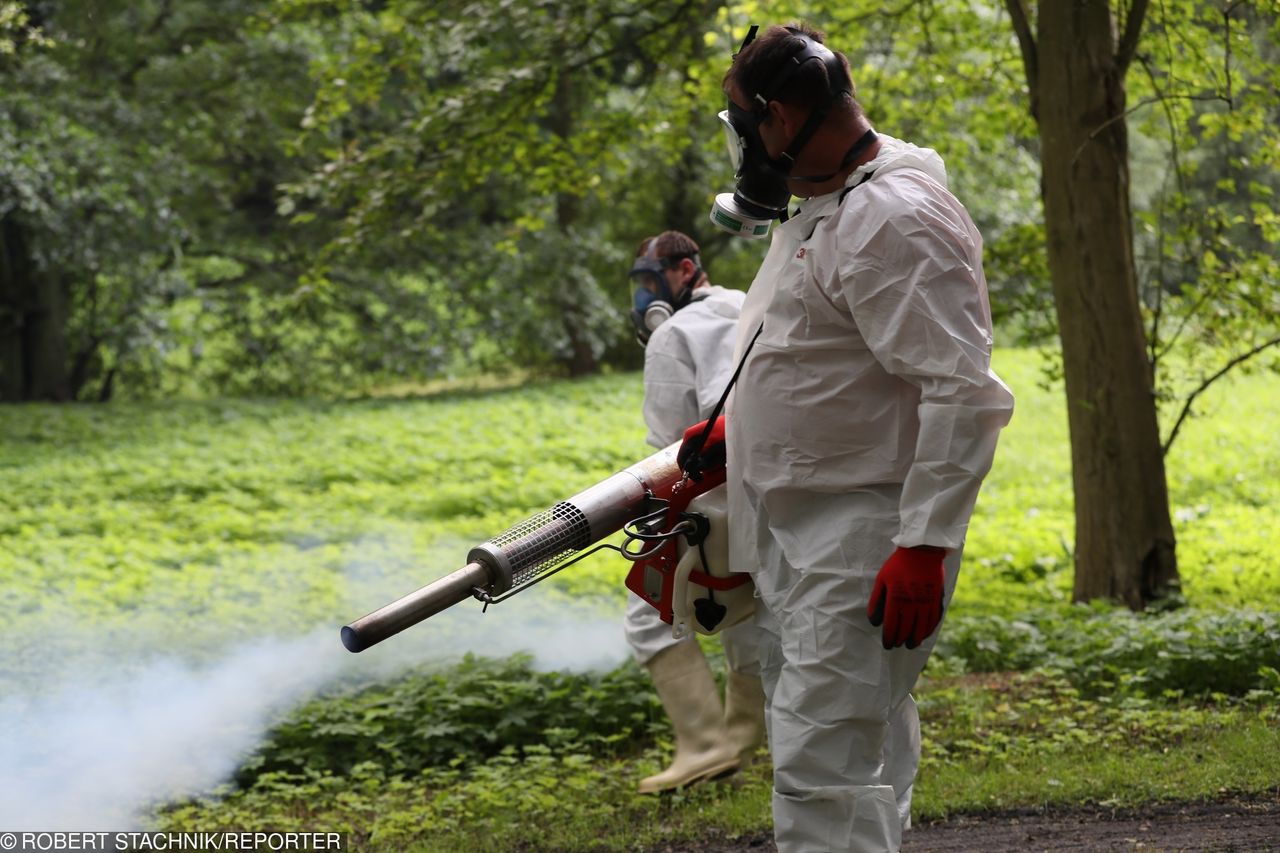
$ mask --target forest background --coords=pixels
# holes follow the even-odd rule
[[[308,627],[348,619],[453,565],[468,546],[643,453],[625,271],[640,238],[672,226],[697,236],[714,282],[745,289],[765,247],[708,229],[710,197],[733,186],[716,119],[721,74],[749,24],[807,18],[850,58],[861,102],[879,130],[937,149],[986,240],[986,268],[1001,346],[996,368],[1014,380],[1020,408],[981,510],[1000,520],[969,545],[976,574],[953,615],[955,644],[941,651],[934,717],[952,722],[930,746],[929,767],[969,780],[989,768],[992,788],[922,789],[924,816],[1015,803],[1273,790],[1280,772],[1233,756],[1274,753],[1278,583],[1266,556],[1280,459],[1276,385],[1280,23],[1275,3],[1136,3],[1111,10],[1120,48],[1135,27],[1122,112],[1095,120],[1087,136],[1124,160],[1135,305],[1170,490],[1162,503],[1180,542],[1181,581],[1149,600],[1145,617],[1072,606],[1076,538],[1063,385],[1062,319],[1041,196],[1047,174],[1041,93],[1026,36],[1037,10],[1012,3],[408,2],[4,2],[0,2],[0,401],[4,432],[0,570],[20,641],[4,670],[30,702],[3,705],[25,729],[66,685],[109,672],[187,698],[229,669],[282,684],[281,661],[303,686],[231,718],[251,730],[322,682]],[[660,839],[671,827],[696,834],[711,793],[660,812],[627,798],[628,779],[655,763],[666,734],[650,694],[633,668],[557,681],[553,639],[535,663],[477,664],[319,700],[276,728],[271,744],[209,737],[227,723],[159,704],[155,724],[186,715],[173,743],[207,737],[221,757],[192,779],[236,778],[232,798],[165,819],[265,825],[339,823],[367,838],[421,845],[424,835],[503,831],[498,795],[521,785],[520,814],[558,813],[553,790],[604,791],[608,825]],[[1114,749],[1126,732],[1136,749],[1163,755],[1199,738],[1236,737],[1224,763],[1194,785],[1152,791],[1136,783],[1142,762],[1110,784],[1069,769]],[[726,832],[757,830],[767,819],[759,775],[744,794],[730,791]],[[160,787],[117,785],[130,809],[204,789],[162,772]],[[616,578],[599,566],[568,586],[577,597],[616,605]],[[268,621],[275,665],[224,655]],[[600,839],[587,808],[561,814],[563,839]],[[57,761],[37,750],[10,757],[67,789]],[[527,712],[530,694],[577,697],[563,715]],[[155,650],[174,653],[182,666],[152,683]],[[1029,755],[1026,777],[1009,778],[1010,755]],[[984,687],[962,680],[986,671],[1006,673]],[[107,403],[64,408],[35,401]]]
[[[707,228],[710,197],[733,187],[716,114],[723,70],[750,23],[810,18],[849,56],[864,110],[883,131],[937,149],[985,238],[993,304],[1003,344],[1050,342],[1056,329],[1040,199],[1040,143],[1015,23],[1002,5],[958,2],[849,3],[405,2],[11,2],[0,5],[0,258],[0,400],[95,400],[223,394],[356,394],[400,381],[520,368],[584,375],[605,367],[637,367],[640,356],[619,316],[629,297],[623,273],[639,239],[669,226],[697,235],[714,281],[745,290],[764,248]],[[1125,111],[1108,122],[1129,127],[1138,289],[1163,398],[1186,396],[1215,362],[1204,348],[1233,345],[1232,356],[1275,339],[1277,37],[1274,4],[1169,2],[1147,11]],[[1193,364],[1161,357],[1181,349]]]

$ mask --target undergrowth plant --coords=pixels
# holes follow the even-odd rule
[[[1280,662],[1280,611],[1203,612],[1189,609],[1147,615],[1101,606],[1030,611],[1018,617],[958,615],[946,621],[935,653],[938,666],[972,672],[1026,671],[1044,669],[1056,671],[1087,696],[1116,695],[1207,697],[1212,695],[1245,696],[1255,690],[1275,689]]]
[[[416,775],[425,771],[475,767],[498,755],[523,756],[576,753],[607,757],[631,755],[653,742],[662,711],[646,675],[633,663],[609,672],[572,673],[536,671],[528,654],[505,659],[467,658],[447,668],[417,666],[383,682],[354,684],[332,689],[293,711],[270,731],[264,744],[238,769],[235,782],[247,788],[265,774],[350,774],[360,765],[376,765],[383,775]]]

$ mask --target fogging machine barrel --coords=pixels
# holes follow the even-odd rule
[[[493,580],[488,566],[473,562],[447,576],[402,597],[342,628],[341,641],[350,652],[359,652],[439,612],[472,596],[475,588],[488,588]]]
[[[481,592],[495,596],[531,582],[583,550],[621,529],[626,523],[641,514],[650,495],[670,489],[683,475],[675,458],[681,442],[677,442],[538,514],[469,551],[466,566],[385,606],[341,628],[341,640],[350,652],[359,652],[439,612]]]

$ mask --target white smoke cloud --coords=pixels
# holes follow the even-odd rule
[[[128,672],[66,675],[56,688],[31,697],[10,696],[0,701],[0,726],[7,734],[0,746],[0,763],[7,771],[0,779],[0,825],[8,829],[55,830],[112,830],[136,828],[140,811],[152,802],[192,795],[224,781],[262,736],[271,716],[321,684],[332,667],[322,650],[319,634],[303,638],[232,650],[219,663],[198,669],[175,659],[162,659]]]
[[[490,657],[530,652],[539,668],[581,670],[619,665],[627,656],[620,608],[576,604],[532,591],[481,614],[478,604],[466,602],[355,656],[342,648],[335,624],[292,639],[266,639],[212,653],[205,649],[198,664],[176,655],[105,669],[100,647],[79,666],[73,661],[41,674],[0,698],[0,830],[124,830],[138,828],[150,807],[210,790],[226,781],[279,715],[345,674],[387,677],[413,663],[449,663],[467,652]],[[147,638],[117,637],[127,649],[145,647]]]

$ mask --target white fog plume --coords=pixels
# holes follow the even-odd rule
[[[42,830],[119,830],[137,827],[138,812],[154,802],[194,795],[228,778],[241,759],[259,742],[271,715],[301,698],[334,671],[332,656],[324,654],[319,633],[304,638],[236,649],[214,666],[194,668],[176,660],[161,660],[113,678],[100,673],[64,676],[56,688],[32,698],[11,695],[0,701],[0,729],[6,733],[0,752],[0,828]]]
[[[449,663],[467,652],[495,658],[528,651],[540,669],[583,669],[618,666],[627,655],[621,628],[621,610],[583,608],[533,592],[481,614],[475,602],[466,602],[356,656],[341,647],[336,623],[291,640],[269,639],[227,650],[212,663],[198,666],[175,657],[149,661],[112,673],[95,664],[91,672],[78,671],[73,664],[45,674],[38,694],[9,691],[0,700],[0,830],[123,830],[137,828],[151,806],[205,792],[226,781],[279,715],[345,673],[387,677],[414,663]]]

